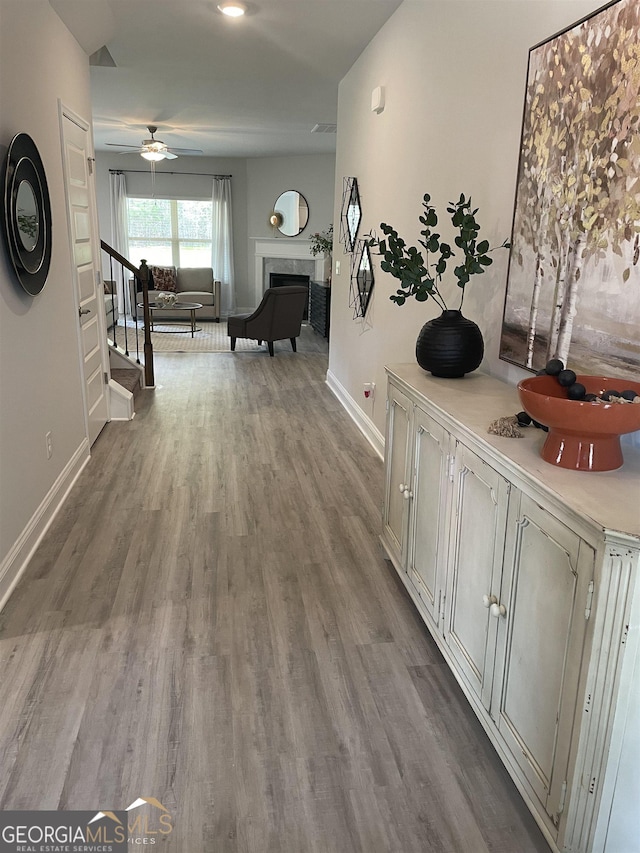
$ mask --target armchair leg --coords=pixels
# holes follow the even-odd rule
[[[296,338],[294,337],[290,338],[292,349],[295,352],[297,352]]]
[[[268,344],[269,353],[270,357],[274,357],[274,345],[273,341],[269,341]]]
[[[235,351],[236,342],[236,338],[235,337],[231,337],[230,342],[231,351]]]

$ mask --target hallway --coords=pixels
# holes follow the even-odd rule
[[[139,797],[156,799],[170,816],[163,825],[150,809],[146,833],[167,853],[548,853],[548,847],[378,544],[384,467],[324,382],[328,360],[323,353],[279,351],[275,354],[159,354],[156,358],[157,389],[142,395],[134,421],[108,424],[93,448],[93,456],[0,617],[0,809],[123,809]]]

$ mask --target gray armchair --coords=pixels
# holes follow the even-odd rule
[[[303,316],[308,303],[309,293],[307,286],[292,285],[267,289],[260,304],[253,313],[228,317],[228,334],[230,338],[231,351],[235,350],[237,338],[255,339],[260,345],[264,340],[268,345],[270,357],[274,356],[274,341],[289,338],[294,352],[297,351],[295,338],[300,335]]]

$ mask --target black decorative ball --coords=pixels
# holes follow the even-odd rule
[[[625,399],[629,401],[633,401],[638,395],[634,390],[624,390],[621,392],[621,396]]]
[[[567,388],[567,395],[569,399],[574,400],[584,400],[586,393],[586,389],[583,383],[575,382]]]
[[[568,387],[576,382],[576,375],[574,371],[568,369],[564,369],[559,372],[557,377],[559,382],[561,386]]]
[[[559,359],[552,359],[548,361],[545,367],[545,371],[548,375],[557,376],[564,368],[564,363]]]
[[[601,399],[607,402],[611,401],[612,398],[622,396],[620,392],[616,390],[612,389],[608,389],[601,394]]]
[[[584,395],[583,401],[588,402],[592,402],[598,399],[599,399],[597,395],[593,393],[588,393]]]
[[[519,426],[527,426],[531,424],[532,420],[530,416],[526,412],[522,411],[516,414],[517,421]]]

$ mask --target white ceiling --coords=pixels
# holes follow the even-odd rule
[[[402,0],[257,0],[248,4],[248,15],[235,20],[218,13],[214,0],[49,0],[52,5],[89,55],[105,44],[117,66],[91,68],[94,133],[96,150],[118,151],[104,145],[108,142],[136,145],[148,136],[146,125],[158,125],[157,137],[170,146],[202,149],[205,155],[220,157],[251,157],[334,152],[336,135],[310,132],[315,124],[336,123],[338,83]]]

